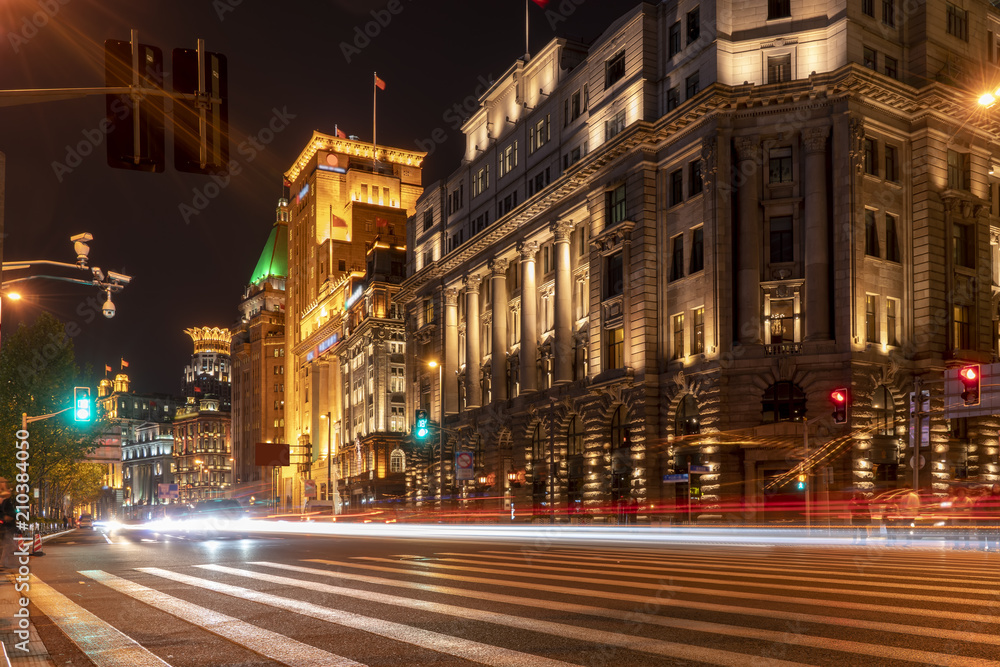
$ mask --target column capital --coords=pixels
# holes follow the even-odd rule
[[[489,261],[488,266],[493,276],[495,277],[504,275],[509,266],[509,260],[504,258],[497,258]]]
[[[740,161],[759,161],[761,149],[758,136],[742,136],[735,139],[736,150]]]
[[[818,127],[812,127],[804,129],[802,133],[803,143],[807,153],[823,152],[826,147],[826,141],[829,134],[829,126],[820,126]]]
[[[457,306],[458,289],[454,288],[445,288],[443,291],[444,301],[446,306]]]
[[[568,242],[570,241],[570,235],[573,229],[573,223],[566,220],[562,220],[552,223],[551,230],[557,243]]]
[[[518,243],[516,248],[522,261],[534,261],[539,247],[537,241],[527,241]]]
[[[478,292],[482,280],[482,276],[475,274],[469,275],[464,278],[464,288],[466,292],[474,291]]]

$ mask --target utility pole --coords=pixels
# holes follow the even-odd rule
[[[807,534],[811,533],[811,492],[812,490],[809,460],[808,418],[803,417],[804,454],[802,470],[805,477],[805,509]]]
[[[555,401],[554,397],[550,396],[550,436],[549,459],[549,493],[550,515],[550,524],[556,523],[555,508],[555,468],[554,461],[555,435]]]
[[[915,421],[914,448],[912,459],[913,485],[913,491],[918,492],[919,488],[920,452],[922,445],[922,409],[923,405],[922,386],[922,377],[914,376],[914,417]]]

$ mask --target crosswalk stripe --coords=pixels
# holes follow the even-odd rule
[[[853,581],[815,577],[790,576],[786,574],[755,573],[751,574],[738,572],[731,568],[691,567],[692,563],[685,563],[686,567],[681,567],[676,564],[671,564],[665,573],[662,568],[634,565],[623,565],[604,562],[602,566],[619,572],[619,576],[650,579],[659,579],[665,574],[673,575],[677,572],[727,575],[768,580],[792,581],[886,588],[913,589],[913,583],[900,583],[880,581]],[[921,590],[967,593],[968,587],[939,586],[921,583]],[[482,561],[491,564],[506,564],[506,561],[523,561],[524,557],[515,555],[505,556],[489,554],[483,556],[494,560]],[[545,558],[546,563],[569,565],[580,565],[579,561]],[[444,556],[480,556],[480,554],[468,554],[441,552]],[[449,558],[461,562],[477,562],[472,560]],[[743,581],[733,581],[737,585],[748,585]],[[761,571],[766,568],[743,568]],[[563,571],[567,568],[545,568]],[[991,593],[981,591],[980,594],[991,595]],[[653,570],[658,574],[646,574]]]
[[[749,657],[745,654],[642,637],[626,635],[590,628],[463,607],[380,593],[372,591],[334,586],[212,564],[196,566],[212,571],[246,577],[263,581],[400,607],[415,609],[472,620],[588,642],[617,646],[630,650],[680,659],[741,667],[746,664]],[[799,665],[799,663],[773,660],[772,665]]]
[[[568,667],[569,663],[451,636],[385,620],[361,615],[288,598],[157,568],[137,568],[138,571],[181,583],[274,607],[405,643],[487,665],[502,667]]]
[[[170,667],[169,664],[120,631],[32,575],[30,586],[30,600],[46,616],[92,660],[97,667]]]
[[[341,572],[270,562],[252,562],[251,565],[267,567],[305,574],[392,587],[413,589],[473,599],[614,619],[629,623],[642,623],[698,632],[711,633],[820,649],[847,652],[885,658],[948,666],[954,665],[954,656],[927,651],[915,650],[777,631],[659,616],[637,611],[624,611],[611,608],[530,598],[445,586],[432,585],[386,578],[360,575],[354,572]],[[911,633],[909,626],[887,623],[875,623],[817,615],[785,613],[751,609],[749,615],[733,606],[689,604],[683,601],[660,600],[665,606],[706,609],[755,616],[867,629],[876,629],[904,634],[920,634],[960,641],[1000,645],[1000,637],[987,634],[930,629],[930,633]]]
[[[204,629],[231,642],[241,645],[263,656],[292,667],[366,667],[362,663],[331,653],[221,613],[216,612],[100,570],[86,570],[78,572],[112,589]]]
[[[775,595],[730,590],[677,586],[664,582],[655,585],[632,581],[627,587],[660,591],[673,591],[679,593],[732,598],[808,606],[815,606],[958,620],[992,624],[997,623],[997,616],[912,607],[898,607],[890,605]],[[659,598],[646,596],[616,593],[607,591],[583,591],[577,588],[565,586],[554,586],[542,583],[523,584],[506,579],[502,580],[455,576],[454,579],[487,583],[501,587],[529,587],[539,590],[589,597],[602,597],[656,604]],[[514,571],[458,566],[432,562],[418,562],[418,567],[426,568],[465,571],[540,579],[576,582],[594,585],[606,585],[609,581],[565,575],[521,573]],[[398,561],[372,557],[356,557],[357,560],[398,564]],[[1000,603],[994,600],[982,602],[983,609],[1000,610]],[[393,568],[397,571],[424,576],[434,576],[416,569]],[[337,564],[336,562],[319,559],[307,559],[307,562]]]
[[[852,595],[866,597],[885,597],[890,594],[893,598],[917,601],[941,603],[954,603],[954,596],[926,595],[909,593],[854,590],[850,590]],[[785,584],[766,582],[740,581],[731,583],[740,587],[776,589],[814,593],[839,594],[845,591],[841,589],[834,590],[820,587]],[[671,572],[666,572],[661,575],[630,573],[629,577],[643,579],[661,579],[667,575],[673,580],[697,583],[719,584],[719,580],[715,578],[686,576],[678,576]],[[525,568],[549,572],[565,572],[567,568],[540,565],[524,565]],[[612,570],[588,570],[588,574],[620,577],[622,573]],[[982,590],[957,589],[968,595],[994,596],[994,592]],[[454,558],[444,558],[443,561],[471,564],[480,564],[483,562],[472,559]],[[788,576],[778,577],[786,581],[809,581],[804,578]],[[637,582],[618,579],[615,583],[626,586],[631,586]],[[518,576],[527,576],[519,571]]]

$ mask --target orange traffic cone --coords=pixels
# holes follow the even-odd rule
[[[42,541],[40,532],[35,532],[33,541],[32,550],[33,555],[45,555],[41,552],[42,546]]]

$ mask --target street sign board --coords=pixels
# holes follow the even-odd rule
[[[160,483],[158,486],[158,496],[162,499],[179,499],[179,489],[178,484],[172,484]]]
[[[278,443],[256,443],[255,448],[255,466],[267,467],[272,466],[288,466],[290,463],[290,449],[288,444]]]
[[[690,473],[704,474],[710,472],[710,466],[694,465],[690,465]]]
[[[303,495],[307,498],[316,498],[317,494],[316,481],[311,479],[303,480],[303,484],[304,490]]]
[[[663,476],[663,483],[673,483],[688,482],[689,476],[685,473],[683,474],[668,474]]]
[[[470,480],[474,479],[474,458],[473,453],[465,451],[460,451],[455,454],[455,464],[456,480]]]

